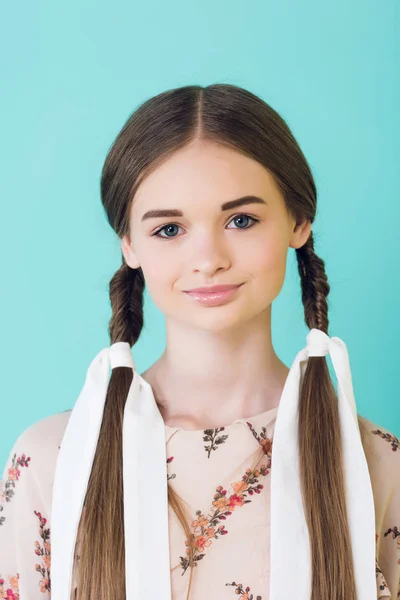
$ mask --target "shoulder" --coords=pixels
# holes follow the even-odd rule
[[[46,502],[51,502],[53,480],[59,451],[64,433],[72,410],[68,410],[48,416],[34,423],[25,429],[16,439],[9,453],[3,472],[3,476],[1,482],[1,501],[9,502],[16,493],[29,495],[40,494]]]
[[[364,450],[368,465],[373,486],[378,495],[377,489],[379,489],[379,496],[390,497],[397,488],[400,488],[400,439],[393,431],[364,417],[359,415],[359,419]]]
[[[48,452],[60,446],[71,413],[71,409],[45,417],[27,427],[16,439],[13,449],[17,451],[24,448],[48,457]]]
[[[383,426],[372,421],[364,416],[358,415],[362,428],[362,433],[365,437],[363,441],[366,447],[366,451],[374,456],[375,459],[390,467],[400,465],[400,439],[393,431]]]
[[[370,474],[374,499],[376,528],[376,578],[378,598],[400,598],[400,442],[399,437],[391,430],[361,416],[361,425],[363,436],[363,444]]]

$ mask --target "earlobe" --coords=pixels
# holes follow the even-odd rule
[[[128,234],[126,234],[121,240],[121,250],[123,254],[125,261],[131,269],[137,269],[140,265],[136,253],[135,253]]]

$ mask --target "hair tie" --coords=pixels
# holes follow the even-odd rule
[[[329,352],[329,336],[321,330],[313,328],[315,329],[311,329],[307,336],[307,353],[309,357],[314,356],[326,356]]]

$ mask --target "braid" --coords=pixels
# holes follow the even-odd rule
[[[296,252],[301,283],[302,297],[305,315],[305,320],[309,329],[316,328],[327,334],[329,325],[327,297],[329,293],[330,289],[325,270],[325,262],[315,254],[313,233],[312,230],[307,241],[301,248],[296,250]]]
[[[109,324],[109,332],[111,343],[119,341],[127,341],[132,347],[139,338],[143,325],[143,292],[145,283],[143,273],[141,268],[133,269],[128,266],[123,256],[123,262],[120,268],[116,271],[109,284],[109,292],[112,310],[112,315]]]
[[[334,590],[335,598],[355,600],[355,585],[346,502],[338,402],[338,398],[329,373],[328,363],[325,357],[309,357],[303,377],[300,392],[298,418],[299,457],[303,503],[309,533],[312,569],[312,600],[323,598],[331,598]],[[311,329],[316,328],[328,334],[328,308],[327,299],[330,289],[325,271],[325,262],[314,253],[314,241],[312,231],[307,242],[297,250],[297,255],[306,325]],[[325,546],[324,539],[329,539],[329,550]]]

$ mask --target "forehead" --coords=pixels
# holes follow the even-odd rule
[[[265,167],[253,159],[244,155],[233,149],[213,143],[204,141],[191,144],[179,150],[167,159],[145,178],[136,191],[133,203],[133,211],[139,216],[150,208],[189,206],[193,204],[211,205],[216,204],[218,209],[223,202],[251,194],[259,196],[270,197],[280,193],[271,175]]]

